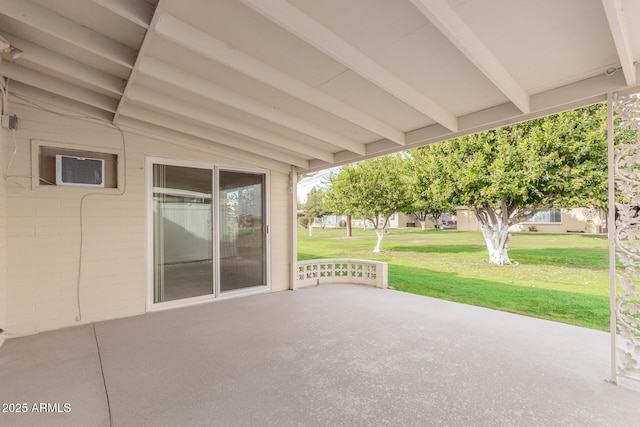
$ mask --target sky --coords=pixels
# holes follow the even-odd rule
[[[298,182],[297,191],[298,200],[302,203],[306,202],[307,194],[315,187],[325,187],[328,180],[328,177],[331,173],[340,169],[340,167],[336,167],[317,172],[315,175],[308,177],[302,179]]]

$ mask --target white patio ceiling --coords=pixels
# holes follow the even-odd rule
[[[247,156],[259,155],[285,167],[293,165],[304,172],[446,139],[452,137],[604,100],[608,92],[634,89],[639,83],[637,61],[640,57],[640,0],[157,0],[86,0],[0,0],[0,33],[16,50],[2,54],[0,73],[9,79],[9,91],[133,128],[204,144],[214,142],[246,151]]]

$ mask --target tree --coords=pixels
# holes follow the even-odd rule
[[[312,226],[315,218],[320,218],[331,212],[326,208],[325,195],[325,190],[314,186],[309,192],[304,206],[304,210],[307,221],[309,236],[313,236],[313,230]]]
[[[338,196],[334,190],[331,186],[331,176],[334,176],[335,174],[329,175],[329,186],[325,195],[325,205],[327,210],[338,215],[347,215],[347,236],[350,237],[352,236],[352,231],[351,227],[352,219],[352,215],[349,207],[345,203],[344,199]]]
[[[429,152],[422,150],[414,150],[411,156],[405,160],[405,168],[409,181],[410,206],[407,212],[415,215],[420,222],[422,231],[426,230],[426,220],[430,218],[437,227],[443,214],[453,212],[455,208],[452,202],[452,197],[451,188],[448,182],[444,181],[439,174],[438,166],[435,158],[425,154]]]
[[[344,166],[340,172],[331,176],[328,198],[334,206],[338,206],[345,213],[360,216],[372,223],[378,239],[373,252],[378,254],[390,216],[394,213],[405,211],[407,204],[407,179],[403,173],[402,158],[398,155],[391,155],[367,160],[354,164]]]
[[[510,264],[507,242],[510,238],[509,229],[512,225],[529,220],[536,212],[553,208],[584,206],[605,207],[607,198],[607,176],[606,107],[600,104],[584,108],[476,134],[463,137],[417,149],[411,154],[417,158],[433,158],[434,174],[440,178],[451,192],[451,201],[458,206],[467,206],[473,210],[479,222],[489,253],[489,262],[495,264]]]

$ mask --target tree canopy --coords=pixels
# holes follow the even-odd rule
[[[330,205],[337,207],[338,212],[359,216],[370,221],[374,227],[379,240],[373,252],[379,252],[382,238],[390,216],[394,213],[406,211],[407,203],[407,178],[403,171],[402,157],[398,154],[365,160],[358,163],[347,165],[338,173],[331,176],[327,197]]]
[[[312,235],[312,225],[315,218],[320,218],[332,212],[327,207],[325,191],[321,188],[315,187],[308,192],[306,201],[303,206],[306,220],[310,235]]]
[[[414,150],[409,157],[405,158],[405,172],[408,178],[408,206],[404,213],[413,213],[421,223],[422,230],[425,231],[425,221],[429,217],[437,227],[443,214],[450,213],[455,210],[455,206],[453,202],[450,183],[441,176],[436,164],[437,158],[429,155],[427,151]]]
[[[607,136],[606,107],[603,103],[591,106],[450,140],[411,150],[405,155],[386,156],[346,166],[341,172],[331,177],[328,199],[339,212],[359,215],[370,220],[378,230],[385,227],[391,214],[397,212],[436,216],[452,210],[458,206],[465,206],[473,211],[480,224],[489,252],[489,263],[509,264],[508,250],[509,230],[511,226],[531,219],[536,212],[555,208],[586,207],[607,207]],[[634,136],[628,132],[617,134],[616,144]],[[378,234],[378,252],[382,237]]]
[[[586,206],[605,207],[607,198],[607,173],[606,110],[603,104],[588,107],[463,137],[413,150],[411,156],[422,160],[424,167],[431,176],[437,176],[443,183],[443,190],[455,205],[468,207],[474,211],[485,237],[490,254],[490,262],[500,264],[510,263],[507,253],[508,230],[511,225],[528,220],[538,211],[552,208]]]

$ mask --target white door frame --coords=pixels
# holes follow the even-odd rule
[[[146,274],[146,311],[149,312],[200,304],[236,296],[266,292],[271,291],[270,217],[270,175],[268,170],[253,168],[246,168],[212,163],[153,156],[145,156],[145,172],[146,182],[145,186],[147,259]],[[212,170],[212,218],[213,226],[212,239],[213,273],[212,294],[194,297],[158,303],[154,303],[154,226],[153,203],[153,164],[206,169]],[[265,250],[265,285],[223,292],[219,292],[219,222],[218,213],[219,187],[219,170],[234,172],[244,172],[264,175],[264,198]]]

